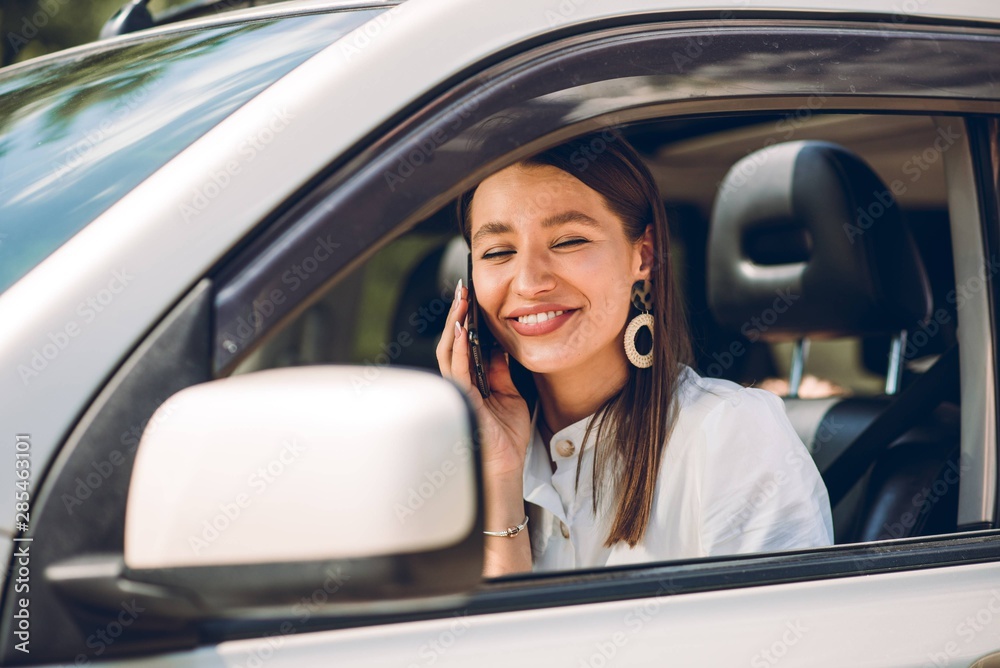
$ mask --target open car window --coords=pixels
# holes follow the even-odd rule
[[[909,84],[887,78],[871,83],[870,114],[842,108],[835,74],[778,101],[797,74],[766,80],[743,59],[745,46],[726,47],[727,32],[712,32],[713,48],[671,65],[657,59],[657,32],[638,38],[625,59],[601,61],[601,40],[549,61],[561,73],[532,79],[528,68],[468,85],[466,96],[431,112],[429,144],[417,135],[366,167],[383,177],[358,186],[365,209],[351,211],[351,226],[370,214],[382,224],[407,220],[370,249],[367,262],[345,272],[332,265],[318,237],[286,229],[284,241],[303,240],[298,251],[262,256],[252,269],[236,265],[224,276],[228,286],[220,305],[216,363],[224,374],[287,364],[351,363],[360,365],[358,387],[378,381],[380,370],[397,364],[437,370],[433,352],[456,280],[465,273],[464,257],[453,214],[457,195],[477,179],[572,134],[570,119],[591,119],[586,130],[604,126],[621,132],[638,150],[659,183],[671,226],[674,276],[683,288],[699,373],[769,390],[784,397],[786,412],[832,492],[835,538],[838,544],[957,533],[990,525],[994,500],[992,462],[992,370],[992,341],[983,315],[991,269],[976,212],[963,206],[978,184],[945,177],[974,150],[967,122],[886,103]],[[790,240],[764,230],[772,221],[737,221],[728,228],[718,202],[745,195],[742,176],[767,171],[770,153],[804,140],[840,148],[865,167],[838,166],[849,181],[862,172],[873,180],[837,196],[822,188],[816,195],[846,198],[849,215],[834,231],[852,259],[838,277],[836,254],[807,236]],[[826,253],[825,277],[800,295],[775,284],[773,297],[743,279],[722,290],[712,287],[713,276],[736,271],[742,264],[804,266]],[[892,275],[891,236],[898,233],[915,280],[882,291],[873,310],[898,313],[875,328],[858,321],[861,301],[850,293],[867,274]],[[760,80],[742,87],[755,102],[689,103],[687,85],[719,71]],[[938,391],[910,424],[879,418],[894,401],[934,369],[947,378],[949,391]],[[317,291],[315,303],[276,334],[271,327],[288,309],[268,297],[317,286],[325,279],[332,288]],[[898,306],[925,292],[932,306],[926,319]],[[868,428],[890,434],[882,445],[852,448]],[[788,28],[773,44],[798,54],[796,28]],[[910,466],[921,470],[919,487],[898,486]],[[845,36],[852,48],[867,49],[864,28]],[[658,100],[665,112],[637,111],[630,105]],[[437,193],[449,169],[456,170],[448,198]],[[263,330],[274,338],[244,356]],[[807,198],[811,184],[805,175],[794,196]],[[238,293],[266,297],[237,307]],[[585,79],[573,78],[574,66],[593,67]],[[822,57],[824,46],[809,42],[810,59]],[[926,35],[913,33],[906,43],[919,49]],[[664,72],[637,71],[659,61]],[[948,352],[962,361],[950,372]],[[723,81],[709,96],[731,91]],[[500,92],[515,91],[503,107]],[[729,299],[746,293],[745,304]],[[548,126],[553,136],[538,136]]]
[[[620,129],[641,151],[661,190],[671,224],[673,273],[683,287],[699,373],[773,391],[783,397],[796,430],[823,474],[893,399],[930,369],[955,343],[964,308],[994,268],[984,263],[979,274],[956,284],[943,154],[966,138],[943,131],[930,116],[821,113],[821,101],[812,100],[800,109],[781,114],[678,121],[656,120]],[[775,307],[752,314],[739,324],[719,323],[710,306],[710,231],[719,193],[730,169],[747,155],[756,155],[766,171],[767,148],[801,140],[831,142],[855,153],[876,172],[885,185],[884,200],[899,208],[928,277],[933,304],[931,319],[913,324],[893,354],[893,334],[817,337],[803,324],[800,338],[807,342],[806,372],[796,397],[790,397],[789,378],[796,346],[795,340],[775,341],[767,335],[799,308],[835,309],[836,304],[800,306],[799,299],[817,301],[813,293],[775,290]],[[435,352],[457,279],[465,276],[466,245],[458,234],[452,201],[346,275],[318,301],[237,368],[237,374],[284,364],[357,364],[356,385],[360,391],[378,381],[380,370],[398,365],[437,371]],[[832,507],[837,544],[960,532],[958,507],[961,473],[971,473],[960,461],[962,417],[958,394],[943,395],[930,414],[912,422],[874,462],[865,462],[863,471],[848,471],[851,481]],[[282,277],[291,286],[311,270],[309,258]],[[899,386],[886,393],[887,378],[895,364]],[[865,228],[837,230],[848,237],[865,234]],[[901,477],[918,475],[920,483],[901,484]],[[878,261],[893,262],[888,254]],[[863,215],[856,222],[868,226]]]

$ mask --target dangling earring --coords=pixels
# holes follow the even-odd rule
[[[640,329],[645,326],[649,329],[650,337],[653,337],[654,318],[651,314],[653,298],[652,293],[652,283],[648,280],[635,281],[632,287],[631,302],[641,313],[633,318],[629,323],[624,334],[624,348],[629,361],[637,368],[647,368],[651,366],[653,361],[653,350],[651,345],[649,352],[643,355],[638,352],[635,345],[635,338]]]

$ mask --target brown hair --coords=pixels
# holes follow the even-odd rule
[[[610,473],[617,484],[613,486],[615,516],[605,545],[609,547],[621,541],[633,547],[642,539],[651,516],[656,482],[663,451],[676,419],[676,395],[682,363],[690,363],[692,355],[682,303],[670,272],[668,227],[664,205],[652,175],[633,148],[618,133],[609,129],[580,137],[518,162],[525,166],[553,166],[570,174],[601,195],[610,209],[622,220],[627,238],[635,244],[642,238],[648,225],[653,225],[654,259],[650,277],[653,287],[653,364],[647,370],[628,365],[628,377],[623,387],[599,407],[590,426],[598,422],[597,443],[609,445],[595,450],[593,507],[597,514],[599,491]],[[459,225],[464,238],[470,242],[469,215],[475,187],[461,196],[458,205]],[[629,319],[640,313],[633,304],[629,310]]]

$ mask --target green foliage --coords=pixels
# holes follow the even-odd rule
[[[98,37],[101,27],[127,0],[0,0],[0,35],[2,39],[2,55],[0,59],[1,67],[94,40]],[[155,13],[169,7],[184,3],[180,0],[159,0],[151,3],[150,8]]]

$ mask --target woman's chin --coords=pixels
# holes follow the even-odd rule
[[[533,373],[544,374],[549,374],[556,373],[567,370],[575,365],[575,360],[567,359],[566,355],[558,355],[541,353],[525,354],[523,350],[521,355],[514,356],[522,366]]]

